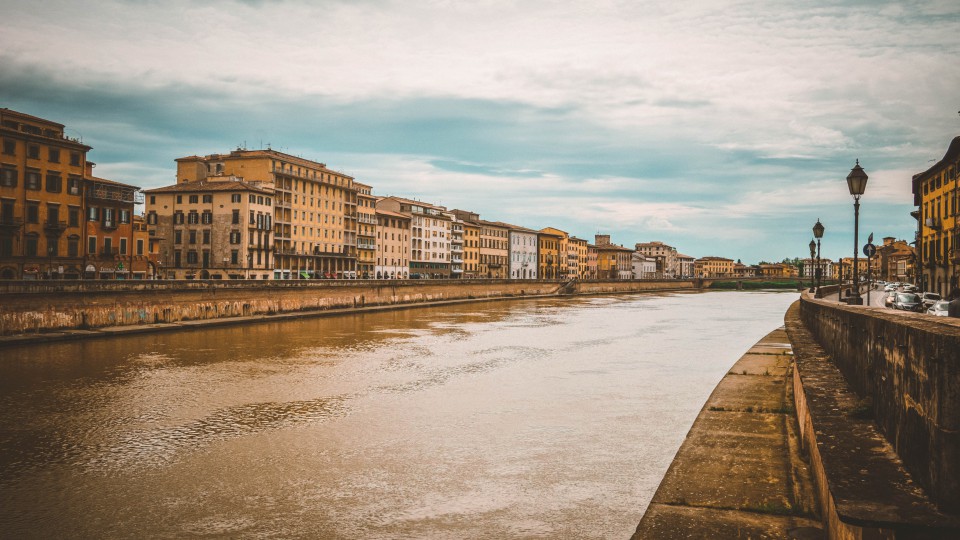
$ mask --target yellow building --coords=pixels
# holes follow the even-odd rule
[[[274,278],[281,279],[320,277],[350,278],[356,276],[357,262],[358,196],[353,177],[327,168],[326,164],[271,150],[249,150],[239,149],[226,154],[215,154],[202,157],[192,156],[177,159],[177,184],[201,181],[213,182],[222,177],[236,177],[252,185],[260,184],[273,191],[274,233],[275,237]]]
[[[538,252],[539,256],[538,273],[540,279],[559,279],[563,276],[561,263],[566,254],[565,249],[560,249],[567,234],[554,228],[546,228],[538,231]]]
[[[695,276],[700,278],[717,277],[728,277],[735,276],[735,263],[733,260],[721,257],[708,256],[695,260],[694,267]]]
[[[353,182],[357,192],[357,273],[359,278],[366,279],[373,279],[375,272],[376,248],[376,228],[377,224],[376,207],[376,198],[372,194],[371,186],[357,182]]]
[[[957,176],[960,171],[960,135],[952,140],[944,157],[926,171],[913,176],[912,183],[914,202],[918,209],[915,215],[918,219],[918,239],[917,262],[920,272],[920,290],[935,292],[947,297],[958,285],[958,271],[960,267],[960,222],[957,218],[960,211],[960,183]]]
[[[3,108],[0,112],[0,138],[3,144],[0,159],[0,279],[82,278],[86,262],[86,224],[82,180],[85,175],[86,154],[92,148],[66,136],[62,124]]]
[[[548,227],[540,230],[540,232],[554,236],[557,240],[557,258],[554,262],[556,268],[554,272],[546,274],[541,273],[542,277],[550,276],[557,279],[563,279],[568,277],[569,269],[569,249],[568,245],[570,236],[567,232],[552,227]],[[549,268],[548,264],[545,268]]]
[[[632,256],[635,250],[614,244],[610,240],[610,235],[599,235],[595,236],[595,247],[597,254],[597,279],[620,280],[633,279],[633,271]]]
[[[586,240],[571,236],[568,240],[568,277],[579,279],[588,279],[589,274],[588,261],[588,247],[589,243]]]

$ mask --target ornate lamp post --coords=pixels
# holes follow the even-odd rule
[[[859,199],[864,193],[868,178],[868,176],[859,164],[858,159],[855,166],[846,177],[850,194],[854,197],[855,224],[854,243],[854,263],[853,274],[854,292],[849,302],[851,304],[861,305],[863,302],[860,296],[860,290],[858,262],[859,241],[858,236],[859,214]]]
[[[820,254],[821,239],[826,229],[818,219],[813,228],[813,232],[816,239],[817,248],[816,253],[816,267],[815,271],[816,281],[816,285],[818,292],[821,285],[822,273]]]
[[[809,245],[811,263],[810,286],[810,292],[814,292],[814,276],[815,270],[813,270],[814,266],[814,258],[816,250],[816,243],[812,239]]]

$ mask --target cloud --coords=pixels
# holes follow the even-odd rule
[[[264,145],[324,162],[373,185],[377,193],[407,194],[480,210],[492,218],[533,226],[553,224],[581,233],[602,228],[623,236],[622,244],[657,234],[693,255],[737,250],[770,259],[789,255],[805,244],[810,222],[821,216],[835,232],[847,227],[850,201],[842,179],[858,157],[872,175],[863,210],[868,225],[909,235],[909,177],[939,158],[958,129],[956,94],[960,72],[950,69],[960,51],[956,25],[960,8],[949,0],[890,3],[810,1],[794,5],[748,0],[665,2],[445,2],[267,0],[48,2],[39,10],[31,3],[0,0],[6,27],[0,38],[0,86],[5,106],[59,121],[83,135],[103,171],[150,188],[170,182],[175,157]],[[870,216],[882,208],[887,224]]]

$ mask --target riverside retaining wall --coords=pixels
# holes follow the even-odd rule
[[[800,316],[805,326],[841,372],[846,381],[862,400],[861,407],[871,415],[910,473],[940,508],[950,513],[960,513],[960,321],[878,308],[852,307],[815,299],[804,295],[800,305]]]
[[[0,335],[47,332],[63,330],[112,327],[314,311],[367,306],[409,304],[462,299],[502,298],[564,294],[592,294],[694,289],[695,282],[680,280],[604,281],[581,281],[564,284],[554,281],[506,280],[474,280],[314,281],[210,281],[77,281],[9,282],[0,285]]]

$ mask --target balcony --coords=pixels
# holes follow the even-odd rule
[[[463,263],[463,259],[462,258],[454,257],[452,258],[451,259],[451,263],[456,264],[461,264]]]
[[[46,233],[50,234],[54,234],[58,235],[63,233],[66,229],[68,225],[66,221],[51,221],[49,220],[44,223],[44,229]]]
[[[105,230],[113,230],[117,228],[117,222],[114,220],[106,220],[101,222],[101,228]]]
[[[11,232],[19,230],[23,225],[23,218],[21,217],[3,216],[0,220],[0,231]]]

